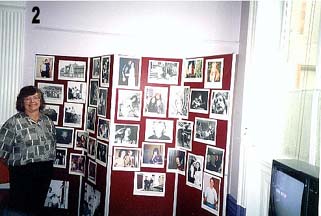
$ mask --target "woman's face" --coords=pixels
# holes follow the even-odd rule
[[[39,112],[39,109],[41,104],[41,100],[40,95],[37,94],[39,93],[34,93],[36,94],[25,97],[23,102],[24,102],[25,113],[27,114],[30,113]]]
[[[127,137],[131,135],[131,129],[130,128],[126,128],[124,134],[125,137]]]
[[[200,164],[197,162],[196,161],[195,166],[197,169],[200,167]]]

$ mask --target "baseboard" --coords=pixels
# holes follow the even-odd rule
[[[227,195],[226,215],[229,216],[246,216],[246,209],[238,205],[237,204],[236,200],[232,195],[228,194]]]

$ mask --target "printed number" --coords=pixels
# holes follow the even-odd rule
[[[40,24],[40,19],[38,17],[40,13],[40,8],[36,6],[32,8],[32,12],[35,12],[35,14],[32,20],[32,24]]]

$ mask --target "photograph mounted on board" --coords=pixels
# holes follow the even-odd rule
[[[212,145],[216,145],[216,134],[217,124],[217,120],[213,119],[202,118],[197,117],[195,118],[194,141]]]
[[[57,147],[73,148],[71,147],[73,147],[74,129],[75,128],[60,127],[56,126],[56,143]]]
[[[170,84],[177,85],[178,83],[179,66],[179,62],[168,61],[156,60],[149,60],[148,77],[148,83],[163,84]]]
[[[98,100],[99,94],[98,89],[99,91],[99,80],[97,79],[90,79],[89,92],[89,106],[92,106],[97,107]]]
[[[201,205],[202,208],[212,213],[212,214],[219,215],[220,199],[220,189],[221,179],[207,173],[204,173],[203,180],[202,198]]]
[[[140,126],[137,124],[113,124],[115,125],[114,140],[114,145],[117,146],[137,147],[138,147],[139,135],[139,130]]]
[[[169,112],[168,114],[169,118],[180,118],[187,119],[188,117],[189,112],[190,88],[189,86],[170,86],[169,108]]]
[[[142,167],[160,168],[164,168],[165,158],[165,144],[163,143],[151,143],[143,142],[142,145]]]
[[[107,113],[107,103],[108,89],[106,88],[99,88],[98,93],[99,96],[97,104],[97,115],[102,117],[106,117]]]
[[[81,154],[71,153],[70,154],[70,159],[69,170],[69,174],[85,176],[85,166],[86,156]]]
[[[145,86],[144,97],[144,110],[143,114],[144,116],[155,117],[161,117],[165,118],[166,116],[167,110],[168,88],[166,87],[157,87]]]
[[[97,142],[96,138],[89,136],[89,140],[87,150],[87,156],[95,160],[96,158],[96,156]]]
[[[186,185],[202,190],[203,174],[203,167],[204,157],[200,155],[196,155],[191,153],[188,153],[187,165],[186,172]]]
[[[74,149],[76,150],[80,150],[87,151],[87,149],[89,138],[89,133],[87,131],[81,130],[76,130],[75,137],[75,144]]]
[[[134,189],[133,194],[135,195],[148,196],[155,196],[164,197],[165,195],[166,174],[167,173],[147,172],[135,172],[134,183]]]
[[[89,160],[88,163],[88,181],[94,184],[96,184],[96,179],[97,167],[97,163],[91,160]]]
[[[100,57],[95,57],[94,59],[93,57],[92,74],[91,74],[92,76],[90,77],[94,78],[98,78],[100,77],[99,74],[100,76],[101,66],[101,61]]]
[[[205,74],[204,87],[206,88],[221,89],[222,87],[223,73],[224,59],[222,58],[218,58],[220,59],[207,59],[205,65]]]
[[[69,181],[55,180],[51,180],[48,190],[44,205],[45,207],[52,208],[68,209],[68,205],[69,185]]]
[[[59,60],[58,73],[58,79],[61,80],[66,80],[81,81],[85,81],[86,79],[86,61],[79,61],[63,60]]]
[[[95,133],[96,116],[96,108],[92,107],[88,107],[87,110],[87,116],[86,125],[86,129],[88,132]]]
[[[141,59],[139,58],[121,56],[119,58],[119,66],[118,83],[118,87],[123,88],[135,89],[139,89],[140,87],[140,83]]]
[[[81,128],[82,127],[83,117],[83,110],[84,104],[70,103],[65,102],[64,105],[64,111],[63,126],[73,127],[77,128]]]
[[[155,142],[172,143],[173,139],[173,120],[152,119],[151,119],[146,119],[145,135],[145,139],[146,141]]]
[[[82,216],[86,216],[103,215],[103,210],[102,210],[99,208],[101,204],[101,192],[96,189],[92,186],[86,182],[85,183],[84,189],[84,193],[83,200],[80,202],[82,203],[81,205],[82,207],[80,211]]]
[[[66,168],[67,164],[66,165],[67,157],[67,149],[65,148],[56,148],[56,158],[54,162],[53,167],[60,168]]]
[[[38,87],[42,92],[46,103],[55,104],[63,104],[64,98],[64,85],[60,84],[44,83],[42,83],[38,82]]]
[[[173,148],[168,148],[167,161],[167,172],[172,173],[177,173],[183,175],[185,175],[186,154],[186,152],[187,151]]]
[[[98,140],[97,141],[96,158],[96,162],[101,165],[106,167],[107,162],[108,158],[108,144],[106,144]]]
[[[230,112],[230,96],[229,91],[221,90],[213,90],[211,93],[211,97],[210,114],[210,118],[212,118],[224,120],[228,120]]]
[[[207,89],[191,89],[190,110],[190,112],[207,114],[209,110],[209,104],[208,106],[209,96],[209,90]]]
[[[206,151],[206,160],[205,171],[211,174],[223,177],[224,158],[224,154],[225,150],[220,148],[209,146],[207,146]]]
[[[78,82],[68,81],[67,88],[67,102],[84,103],[86,102],[87,94],[87,83],[83,82]]]
[[[203,58],[194,58],[192,59],[186,59],[184,62],[184,66],[183,81],[186,82],[202,82],[203,80]]]
[[[176,126],[176,148],[181,148],[190,151],[192,151],[192,147],[193,125],[194,124],[192,121],[178,120],[177,119]]]
[[[35,70],[35,80],[42,80],[53,81],[54,79],[54,66],[55,58],[54,56],[36,55]]]
[[[113,162],[113,170],[126,171],[139,171],[140,169],[140,161],[141,149],[139,148],[132,148],[118,147],[114,147]]]
[[[102,56],[101,65],[101,66],[100,83],[101,87],[109,87],[110,72],[111,58],[110,56]]]
[[[105,141],[109,141],[110,127],[110,120],[108,119],[103,118],[99,117],[98,116],[97,131],[97,139],[103,140]]]
[[[118,100],[117,119],[120,120],[127,120],[140,121],[141,117],[141,115],[142,91],[132,90],[118,90]]]
[[[53,121],[55,125],[58,125],[59,116],[60,110],[60,106],[58,105],[45,104],[44,108],[42,112],[46,115]]]

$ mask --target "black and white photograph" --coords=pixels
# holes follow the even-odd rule
[[[139,148],[132,148],[118,147],[114,147],[113,162],[113,170],[126,171],[139,171],[140,169],[140,161],[141,149]]]
[[[99,98],[98,96],[97,107],[97,115],[102,117],[106,117],[107,111],[107,99],[108,89],[106,88],[99,88],[98,92]]]
[[[145,86],[144,97],[144,109],[143,114],[144,116],[157,117],[161,117],[166,118],[167,109],[168,89],[167,87],[157,87]]]
[[[74,149],[77,150],[87,151],[87,149],[89,138],[89,133],[87,131],[81,130],[76,130],[75,135],[75,144]]]
[[[191,89],[190,109],[190,112],[207,114],[209,110],[209,104],[208,106],[209,96],[209,90],[207,89]]]
[[[101,192],[97,190],[92,186],[89,184],[85,182],[84,193],[84,198],[82,201],[82,211],[81,215],[83,216],[87,216],[102,215],[102,213],[98,213],[101,200]]]
[[[119,70],[118,83],[118,87],[124,88],[135,89],[139,89],[140,87],[140,74],[141,60],[140,58],[126,57],[119,57]]]
[[[163,84],[170,84],[177,85],[178,83],[179,66],[179,62],[166,61],[156,60],[149,60],[148,75],[148,83]]]
[[[57,147],[59,147],[72,148],[73,146],[74,128],[60,127],[56,126],[56,143]]]
[[[173,139],[173,122],[172,120],[152,119],[146,119],[146,125],[145,123],[146,128],[145,133],[145,140],[148,141],[153,142],[157,142],[172,143]]]
[[[90,80],[89,91],[89,106],[92,106],[97,107],[98,100],[99,94],[98,95],[99,91],[98,92],[99,88],[99,80],[97,79],[92,79]]]
[[[97,141],[96,158],[96,162],[101,165],[106,167],[107,162],[108,158],[108,144],[106,144],[98,140]]]
[[[205,74],[204,87],[206,88],[221,89],[222,87],[223,73],[224,59],[222,58],[218,58],[220,59],[210,59],[206,60],[205,65]]]
[[[120,120],[127,120],[140,121],[141,117],[141,115],[142,91],[126,90],[118,90],[118,102],[117,119]]]
[[[92,78],[97,78],[101,77],[98,75],[100,75],[101,67],[101,61],[100,57],[95,57],[94,59],[93,57],[92,74]]]
[[[35,80],[42,80],[53,81],[54,79],[54,64],[55,58],[54,56],[36,55],[35,70]]]
[[[165,160],[164,162],[165,156],[165,144],[163,143],[151,143],[143,142],[142,145],[142,167],[160,168],[164,168]]]
[[[201,203],[201,208],[202,208],[210,212],[215,215],[219,215],[220,201],[220,189],[221,179],[207,173],[204,173],[203,180],[202,198]]]
[[[193,58],[191,59],[186,59],[184,62],[183,82],[202,82],[203,80],[203,58]]]
[[[167,172],[172,173],[177,173],[183,175],[185,175],[186,154],[186,152],[187,151],[174,148],[168,148],[167,159]]]
[[[194,141],[212,145],[216,145],[216,134],[217,124],[217,120],[213,119],[203,118],[201,118],[195,117]]]
[[[190,87],[188,86],[170,86],[169,108],[168,117],[171,118],[181,118],[186,119],[188,118],[189,110],[190,91]]]
[[[111,61],[110,56],[102,56],[101,65],[101,66],[100,83],[101,87],[109,87],[110,71],[110,67]]]
[[[67,88],[67,102],[84,103],[86,102],[87,92],[87,84],[84,82],[78,82],[68,81]]]
[[[83,117],[83,109],[84,105],[83,104],[73,103],[69,103],[65,102],[64,105],[64,111],[63,126],[73,127],[77,128],[81,128],[82,127]]]
[[[66,168],[67,164],[66,161],[67,163],[67,149],[65,148],[56,148],[56,158],[54,162],[53,167],[60,168]]]
[[[58,105],[45,104],[44,108],[42,112],[46,115],[53,121],[55,125],[58,125],[60,109],[59,110],[60,106]]]
[[[64,209],[68,209],[68,203],[69,185],[69,181],[55,180],[51,180],[48,190],[44,205],[45,207],[54,208]]]
[[[225,150],[220,148],[209,146],[207,146],[206,151],[206,158],[205,171],[211,174],[223,177],[224,170],[223,172],[224,163],[224,154]]]
[[[87,109],[87,114],[86,125],[86,129],[88,132],[95,133],[96,116],[96,108],[92,107],[89,106]]]
[[[103,118],[99,117],[98,116],[97,131],[97,139],[100,139],[105,141],[109,141],[110,127],[110,120],[108,119]]]
[[[86,156],[81,154],[71,153],[70,154],[70,159],[69,170],[69,174],[84,176],[85,176],[85,166]]]
[[[139,130],[140,126],[137,124],[113,124],[115,125],[114,140],[114,145],[118,146],[137,147],[138,147],[139,137]]]
[[[196,155],[191,153],[188,153],[187,165],[186,172],[186,185],[202,190],[203,176],[203,171],[204,157],[200,155]]]
[[[89,160],[88,163],[88,181],[94,184],[96,184],[96,177],[97,167],[97,163],[91,160]]]
[[[166,175],[166,173],[148,172],[135,172],[134,181],[134,188],[133,193],[134,195],[147,196],[151,196],[164,197],[165,195]]]
[[[89,136],[89,140],[87,148],[87,156],[95,160],[96,158],[96,154],[97,142],[96,138]]]
[[[85,81],[86,77],[86,61],[77,61],[63,60],[59,60],[58,73],[58,79],[63,80],[83,81]]]
[[[44,98],[45,102],[51,104],[63,104],[64,98],[64,85],[60,84],[44,83],[40,83],[40,82],[36,85],[38,85],[38,88],[42,91]]]
[[[211,97],[210,114],[210,118],[212,118],[224,120],[228,120],[230,107],[230,96],[229,91],[221,90],[213,90],[211,93]]]
[[[192,149],[193,125],[194,124],[192,121],[178,120],[177,119],[176,126],[176,148],[181,148],[190,151],[192,151]]]

